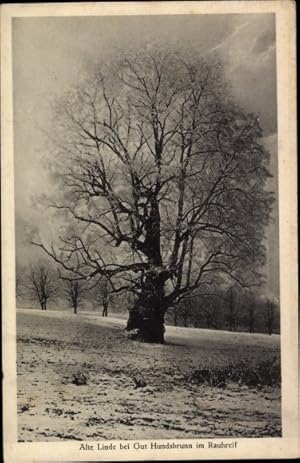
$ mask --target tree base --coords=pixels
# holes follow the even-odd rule
[[[137,340],[143,342],[155,343],[164,344],[164,334],[165,330],[164,323],[164,316],[159,309],[153,309],[136,306],[130,310],[129,317],[126,328],[128,335],[131,339]]]

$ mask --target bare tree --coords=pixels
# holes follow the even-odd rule
[[[80,87],[73,90],[58,104],[53,131],[56,139],[57,173],[66,195],[52,202],[53,207],[65,214],[66,223],[75,225],[68,227],[59,245],[49,244],[35,237],[32,242],[39,246],[77,280],[106,277],[115,292],[130,290],[135,296],[135,303],[130,309],[127,330],[135,330],[137,338],[151,342],[164,342],[164,319],[167,308],[177,303],[188,294],[210,284],[216,274],[247,287],[258,283],[260,275],[258,270],[264,261],[263,234],[268,221],[272,203],[272,194],[265,191],[265,183],[269,175],[268,169],[269,155],[259,142],[262,132],[257,117],[240,109],[232,100],[223,75],[222,66],[218,61],[185,54],[154,50],[126,57],[98,71]],[[108,260],[100,251],[109,247],[113,252]]]
[[[250,333],[254,333],[255,329],[256,307],[256,302],[254,297],[252,296],[254,295],[249,295],[246,302],[247,313],[248,329]]]
[[[27,295],[32,299],[38,301],[42,310],[46,310],[48,301],[54,298],[58,293],[58,282],[54,274],[50,269],[43,265],[37,265],[31,268],[30,273],[28,278],[28,282],[25,286],[27,291]]]
[[[108,311],[111,295],[111,289],[110,284],[108,279],[104,277],[102,277],[98,282],[94,290],[94,296],[95,300],[102,308],[102,316],[105,317],[108,315]]]
[[[204,307],[203,305],[203,311],[205,315],[207,328],[212,328],[217,329],[219,328],[218,319],[218,307],[215,301],[208,301]]]
[[[77,310],[79,305],[82,301],[82,296],[86,293],[87,289],[86,283],[81,281],[75,280],[65,280],[65,284],[64,291],[66,296],[74,311],[74,314],[77,314]]]
[[[197,327],[200,322],[204,322],[207,328],[219,329],[221,321],[220,318],[220,314],[223,309],[222,305],[224,305],[224,297],[223,292],[213,285],[207,288],[207,292],[197,296],[194,298],[193,307],[193,314],[194,326]]]
[[[173,320],[174,326],[177,326],[178,325],[178,321],[180,309],[178,305],[176,305],[172,307],[171,310],[170,310],[173,316]]]
[[[185,300],[181,307],[181,308],[180,312],[183,320],[183,326],[186,327],[188,326],[188,323],[191,310],[191,307],[189,303],[189,300]]]
[[[236,331],[238,323],[238,317],[239,309],[236,296],[232,287],[228,289],[228,295],[226,299],[227,303],[228,303],[227,308],[227,324],[229,331]]]
[[[269,335],[272,335],[274,327],[275,317],[275,305],[272,301],[268,300],[266,303],[265,308],[265,324],[267,331]]]

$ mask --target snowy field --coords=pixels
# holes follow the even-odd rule
[[[250,334],[168,326],[166,332],[166,345],[157,345],[138,343],[127,339],[124,332],[125,320],[110,317],[102,318],[99,314],[84,312],[76,316],[69,312],[17,309],[17,336],[18,358],[17,376],[18,396],[18,429],[20,441],[33,441],[178,438],[249,437],[281,436],[280,395],[280,386],[268,386],[253,388],[233,382],[217,388],[208,384],[195,384],[187,379],[196,368],[218,368],[243,361],[253,364],[263,359],[270,362],[279,357],[280,337],[276,335]]]

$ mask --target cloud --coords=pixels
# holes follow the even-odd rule
[[[246,27],[249,23],[248,20],[247,22],[240,24],[237,25],[233,30],[234,31],[229,32],[227,36],[225,36],[221,42],[210,49],[209,52],[212,53],[218,51],[226,49],[234,39],[235,37],[239,35],[241,30]]]
[[[241,22],[241,19],[237,19],[237,24],[233,25],[230,33],[225,36],[219,43],[210,49],[210,53],[214,53],[218,54],[224,63],[225,71],[227,79],[230,83],[232,94],[247,111],[257,113],[260,117],[265,134],[276,132],[277,124],[276,89],[276,56],[275,33],[275,21],[273,15],[253,15],[249,15],[247,21]]]
[[[274,47],[275,41],[275,28],[271,28],[266,31],[263,31],[262,35],[258,36],[255,42],[254,43],[252,50],[253,53],[262,53],[266,51],[271,47]]]

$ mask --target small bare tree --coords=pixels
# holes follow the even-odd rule
[[[220,314],[222,311],[222,304],[224,301],[222,292],[218,291],[217,287],[212,287],[211,290],[204,294],[202,294],[195,299],[194,306],[193,314],[194,320],[194,326],[197,327],[200,321],[205,321],[206,326],[207,328],[218,329],[220,328]]]
[[[28,279],[28,283],[23,286],[27,289],[27,295],[33,300],[37,300],[39,303],[42,310],[46,310],[48,301],[54,298],[58,293],[58,285],[54,273],[50,269],[43,265],[38,265],[31,268],[30,273]]]
[[[188,298],[183,300],[181,305],[180,308],[180,313],[182,317],[184,327],[188,327],[189,318],[191,313],[191,300]]]
[[[173,318],[174,326],[177,326],[178,325],[178,321],[179,309],[178,305],[174,305],[176,306],[172,307],[171,311],[173,315]]]
[[[250,296],[248,302],[247,300],[247,305],[248,325],[248,329],[250,333],[254,333],[255,329],[255,325],[256,309],[255,300],[253,296]]]
[[[235,296],[233,288],[231,287],[228,291],[228,296],[226,300],[228,304],[227,318],[227,322],[229,331],[235,331],[237,327],[238,319],[238,306],[236,303],[236,296]]]
[[[269,335],[272,335],[274,327],[275,315],[275,305],[272,301],[268,300],[266,304],[265,315],[265,325]]]
[[[218,328],[218,308],[216,304],[212,301],[205,306],[204,305],[203,310],[205,315],[207,328],[211,328],[216,329]]]
[[[111,300],[111,290],[109,282],[107,278],[103,277],[101,278],[100,278],[96,286],[95,285],[94,295],[95,301],[103,308],[102,312],[102,316],[105,317],[109,314],[108,313],[109,304]]]
[[[86,293],[87,289],[87,288],[83,282],[75,280],[66,280],[65,283],[64,292],[66,296],[68,301],[71,305],[75,314],[77,314],[77,310],[79,305],[82,301],[82,296]]]

